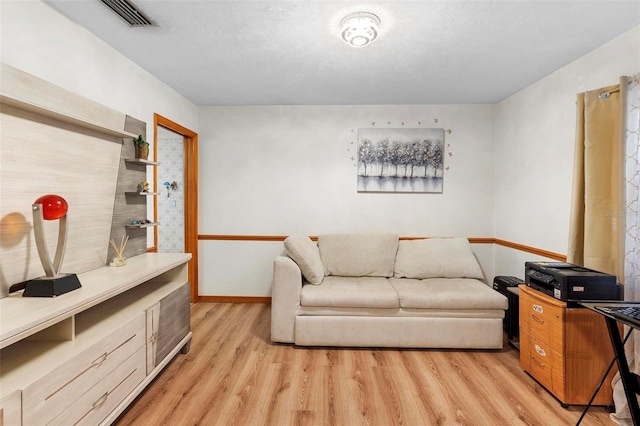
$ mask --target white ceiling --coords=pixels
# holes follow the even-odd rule
[[[131,28],[98,0],[48,0],[49,4],[96,35],[197,105],[268,105],[415,104],[496,103],[640,24],[640,1],[347,1],[323,1],[153,0],[132,0],[138,7],[157,23],[159,27]],[[339,23],[346,14],[366,10],[378,15],[382,21],[379,40],[364,48],[351,48],[339,39]]]

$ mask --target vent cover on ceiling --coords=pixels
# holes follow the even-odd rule
[[[132,27],[158,26],[155,22],[149,18],[129,0],[100,0],[104,4],[119,16]]]

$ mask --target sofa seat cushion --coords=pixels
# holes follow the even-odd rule
[[[394,268],[399,238],[398,234],[384,234],[330,234],[318,236],[318,246],[325,276],[333,275],[338,276],[358,277],[367,276],[392,277],[394,273]]]
[[[390,278],[389,282],[398,294],[401,307],[409,309],[445,309],[454,310],[459,309],[463,310],[474,309],[508,309],[508,302],[506,297],[476,279],[454,278],[409,279]]]
[[[458,309],[454,310],[448,309],[415,309],[393,308],[368,308],[346,307],[327,307],[305,306],[300,305],[298,309],[297,316],[329,316],[384,317],[418,317],[441,318],[477,318],[500,319],[504,318],[505,311],[502,309]]]
[[[313,285],[305,284],[302,289],[301,296],[301,305],[306,306],[329,307],[370,308],[399,308],[398,295],[387,279],[382,277],[354,277],[326,276],[321,285]]]

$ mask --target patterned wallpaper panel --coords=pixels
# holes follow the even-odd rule
[[[625,187],[626,191],[625,240],[625,263],[624,267],[625,279],[625,299],[630,300],[640,301],[640,73],[627,78],[626,109],[626,154],[625,158],[626,178]],[[636,339],[635,344],[636,360],[636,367],[640,362],[638,356],[640,349],[640,342]]]
[[[164,253],[177,252],[184,252],[184,138],[171,130],[158,126],[158,135],[157,160],[159,164],[157,172],[158,210],[158,220],[161,224],[158,228],[158,252]],[[175,182],[174,188],[170,185]]]

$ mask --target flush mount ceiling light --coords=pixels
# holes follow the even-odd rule
[[[367,12],[358,12],[346,16],[341,22],[341,37],[346,43],[354,47],[363,47],[373,42],[378,37],[380,21],[379,17],[374,14]]]

